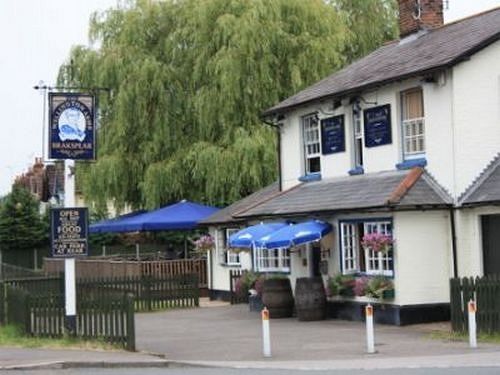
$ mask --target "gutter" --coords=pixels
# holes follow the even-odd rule
[[[276,129],[277,137],[277,145],[278,165],[278,179],[279,177],[278,185],[279,183],[278,189],[280,193],[283,189],[282,188],[282,178],[281,147],[281,126],[272,122],[268,121],[263,117],[262,116],[261,120],[263,123]]]
[[[451,277],[456,278],[458,274],[457,255],[456,231],[455,222],[455,208],[451,206],[449,210],[450,214],[450,226],[451,230],[452,248],[453,271],[453,276]]]

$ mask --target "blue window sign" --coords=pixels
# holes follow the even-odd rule
[[[49,158],[54,159],[94,160],[96,152],[95,143],[95,116],[94,111],[95,103],[94,96],[86,94],[74,93],[49,93]]]
[[[344,119],[344,115],[340,115],[321,120],[322,153],[323,155],[341,152],[345,152],[345,142]]]
[[[392,142],[391,123],[391,115],[390,104],[380,106],[371,108],[369,108],[364,110],[364,120],[365,142],[365,147],[374,147],[393,143]]]
[[[57,208],[51,210],[51,249],[53,257],[70,257],[88,255],[88,208]]]

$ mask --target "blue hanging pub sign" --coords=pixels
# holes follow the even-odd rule
[[[321,125],[322,153],[323,155],[341,152],[345,152],[345,140],[344,119],[344,115],[340,115],[321,120]]]
[[[392,142],[391,123],[391,113],[390,104],[364,109],[364,114],[365,147],[374,147],[393,143]]]
[[[51,250],[53,257],[65,257],[84,256],[88,254],[88,209],[80,207],[78,208],[55,208],[50,210],[51,236]]]
[[[93,95],[78,93],[49,93],[49,159],[95,160],[96,153],[95,140],[95,99]]]

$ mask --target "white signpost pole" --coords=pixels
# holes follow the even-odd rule
[[[76,282],[75,257],[68,257],[64,259],[65,265],[65,299],[66,327],[70,333],[76,333]],[[64,179],[65,183],[64,200],[64,208],[75,207],[75,178],[74,173],[75,161],[67,158],[64,162],[65,166]]]

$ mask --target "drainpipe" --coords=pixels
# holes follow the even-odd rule
[[[277,146],[278,164],[279,186],[279,190],[281,193],[282,189],[282,176],[281,155],[281,126],[272,122],[268,121],[264,118],[261,118],[262,122],[276,129],[277,137]]]
[[[458,274],[457,255],[456,235],[455,218],[455,209],[456,208],[452,207],[449,209],[450,215],[450,219],[452,246],[453,268],[453,278],[456,278]]]

